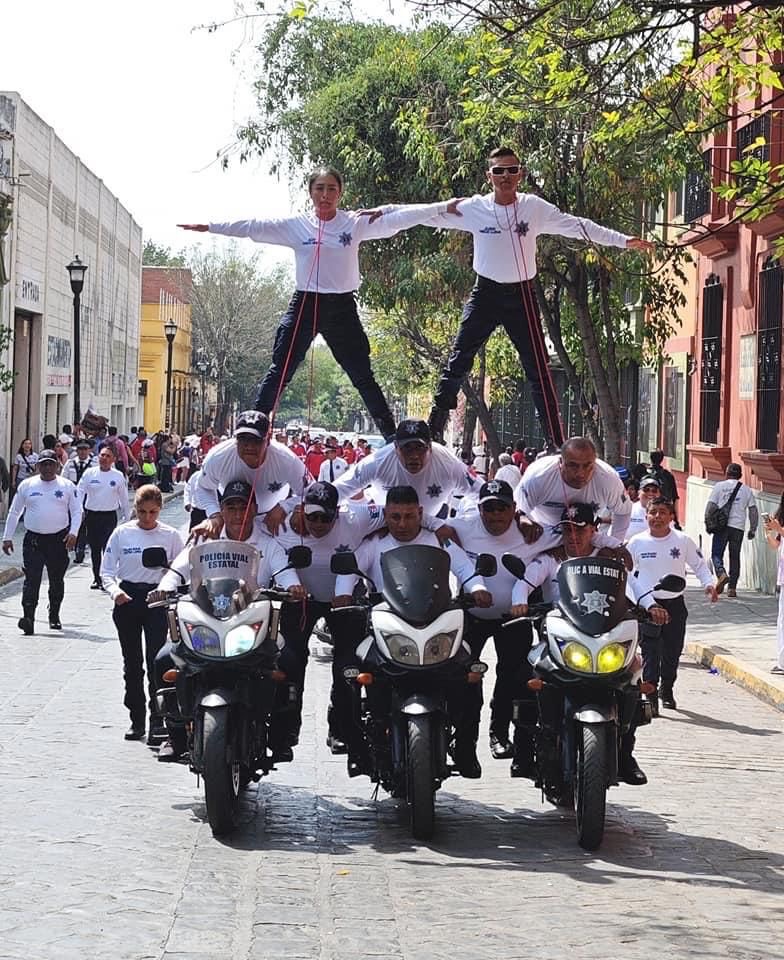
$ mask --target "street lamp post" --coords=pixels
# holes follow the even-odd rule
[[[177,330],[177,325],[171,318],[163,325],[168,347],[166,389],[165,429],[167,433],[171,431],[171,391],[172,369],[173,345]]]
[[[200,374],[201,382],[201,429],[202,433],[206,429],[205,416],[205,400],[206,378],[206,374],[208,367],[208,363],[203,358],[196,362],[196,368]]]
[[[66,267],[69,274],[70,284],[73,295],[73,309],[74,313],[73,326],[73,388],[74,394],[73,417],[73,423],[76,428],[81,422],[80,393],[80,298],[84,283],[85,274],[88,268],[80,259],[78,255],[74,255],[74,259]]]

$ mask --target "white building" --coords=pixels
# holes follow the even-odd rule
[[[43,434],[56,434],[73,418],[73,298],[66,266],[76,254],[88,267],[81,297],[80,404],[83,415],[90,405],[123,432],[137,422],[140,321],[142,230],[122,204],[15,92],[0,92],[0,228],[2,223],[2,206],[11,207],[10,226],[0,248],[9,281],[0,288],[0,327],[11,327],[14,339],[6,351],[0,350],[0,365],[18,372],[11,393],[0,393],[0,454],[8,459],[27,436],[38,451]]]

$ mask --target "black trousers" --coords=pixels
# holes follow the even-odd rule
[[[296,291],[277,329],[270,367],[258,389],[255,403],[256,409],[270,412],[304,358],[316,332],[321,333],[337,361],[359,393],[382,434],[387,437],[394,433],[395,426],[392,414],[371,369],[369,341],[360,321],[353,293],[316,295],[311,292]],[[314,330],[314,312],[318,314]]]
[[[146,603],[146,595],[156,584],[121,581],[120,588],[133,598],[130,602],[120,605],[115,604],[112,616],[117,629],[123,660],[123,670],[125,689],[124,703],[130,714],[132,726],[141,728],[145,726],[148,702],[151,727],[161,722],[155,707],[156,680],[155,675],[155,657],[166,640],[167,630],[166,612],[163,608],[149,609]],[[145,668],[147,676],[147,689],[145,694]]]
[[[679,659],[684,645],[688,613],[683,596],[671,599],[656,599],[656,603],[666,609],[670,616],[670,622],[660,627],[650,623],[643,623],[641,629],[641,648],[643,663],[643,681],[655,684],[664,688],[671,689],[676,680]]]
[[[344,741],[350,741],[353,736],[353,708],[350,689],[343,675],[344,668],[356,663],[355,649],[364,637],[366,620],[364,613],[351,612],[337,613],[332,610],[330,603],[308,600],[306,604],[284,604],[281,611],[280,631],[284,639],[284,646],[279,657],[281,668],[296,688],[299,702],[289,729],[290,742],[296,742],[301,724],[301,711],[305,674],[309,653],[309,638],[318,619],[324,617],[333,638],[332,674],[333,678],[328,720],[330,733]],[[274,740],[286,739],[276,733]]]
[[[722,531],[712,535],[711,556],[716,576],[726,573],[724,565],[724,554],[728,545],[729,548],[729,588],[735,589],[740,575],[740,559],[744,533],[742,529],[727,527]]]
[[[548,371],[548,361],[534,289],[530,281],[519,284],[500,284],[482,277],[477,277],[477,281],[464,307],[459,329],[450,357],[439,382],[434,400],[436,407],[447,410],[455,408],[461,383],[471,369],[475,356],[499,324],[503,326],[517,351],[527,379],[531,385],[532,397],[548,442],[558,445],[564,443],[557,399]]]
[[[84,517],[80,526],[75,547],[75,559],[79,562],[83,562],[85,554],[85,549],[87,545],[87,530],[86,517]]]
[[[90,547],[92,569],[95,582],[100,580],[100,570],[102,555],[109,538],[117,523],[117,511],[94,511],[88,510],[85,521],[87,541]]]
[[[484,620],[470,615],[466,615],[466,628],[465,637],[475,658],[479,658],[487,640],[493,638],[497,656],[496,677],[491,703],[490,734],[505,742],[509,737],[509,726],[512,720],[514,700],[534,700],[534,694],[527,689],[526,682],[533,674],[527,658],[532,645],[532,630],[530,622],[523,622],[503,629],[501,619]],[[482,684],[471,684],[466,687],[464,708],[460,721],[456,723],[457,730],[476,741],[478,737],[481,708],[483,703]]]
[[[43,571],[46,567],[48,578],[49,615],[52,620],[58,616],[64,595],[64,576],[69,563],[69,558],[65,543],[69,531],[65,529],[54,534],[39,534],[28,530],[24,536],[22,552],[23,556],[24,581],[22,591],[22,604],[24,613],[31,616],[38,603]]]

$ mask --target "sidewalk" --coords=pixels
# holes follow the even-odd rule
[[[6,556],[0,549],[0,587],[24,575],[20,565],[22,561],[22,543],[25,532],[22,521],[18,526],[12,539],[14,548],[12,555]],[[177,497],[182,495],[184,484],[177,483],[173,492],[162,494],[164,504]],[[133,499],[131,495],[130,500],[132,509]],[[2,533],[2,526],[0,526],[0,536]]]
[[[689,614],[684,655],[713,670],[780,710],[784,712],[784,675],[771,674],[771,669],[775,662],[778,598],[739,588],[737,599],[729,599],[724,592],[716,604],[707,603],[701,588],[690,577],[690,585],[685,593]]]

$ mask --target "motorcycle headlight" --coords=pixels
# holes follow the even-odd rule
[[[572,640],[563,647],[562,654],[565,664],[570,668],[579,672],[593,672],[593,663],[592,656],[588,648],[582,644]]]
[[[603,647],[599,652],[597,656],[597,673],[613,673],[621,669],[625,663],[627,651],[625,647],[620,643],[614,642]]]
[[[259,624],[244,624],[230,630],[227,634],[225,640],[225,656],[228,657],[238,656],[248,652],[254,647],[256,640]]]
[[[404,635],[394,634],[385,634],[384,639],[389,649],[392,659],[401,664],[419,666],[420,664],[418,646],[412,639]]]
[[[442,662],[449,657],[457,631],[453,631],[446,633],[439,633],[428,639],[425,645],[423,660],[424,665],[428,665]]]
[[[202,625],[196,625],[186,622],[185,626],[188,632],[191,646],[193,650],[206,656],[222,656],[220,638],[217,632],[206,626]]]

